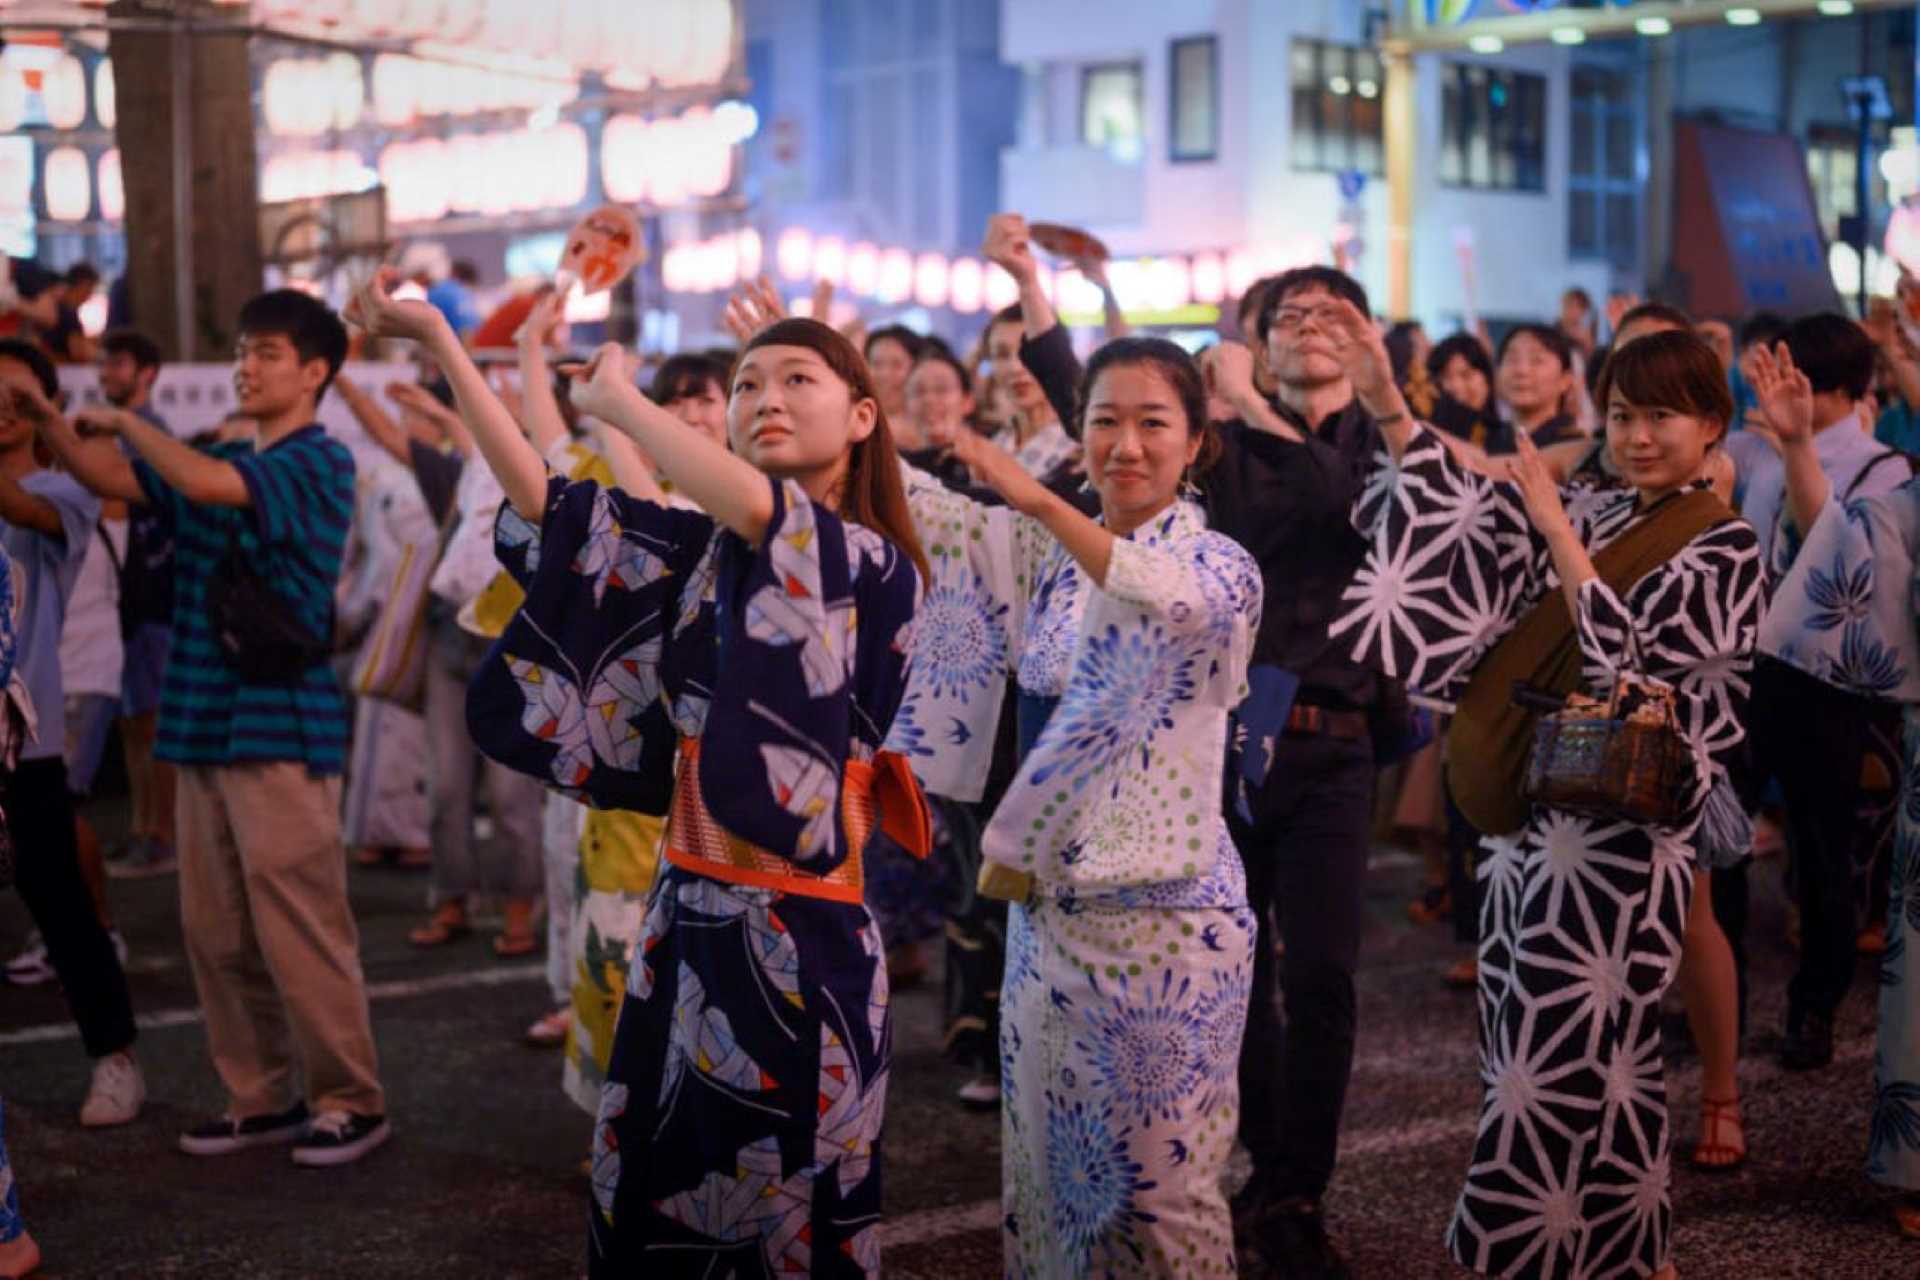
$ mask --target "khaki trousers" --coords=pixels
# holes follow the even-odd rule
[[[190,965],[205,1015],[211,1056],[239,1118],[278,1113],[298,1101],[293,1067],[304,1067],[307,1100],[312,1111],[341,1110],[364,1115],[385,1114],[354,920],[349,907],[340,820],[340,779],[312,777],[301,762],[180,767],[177,824],[182,919]]]

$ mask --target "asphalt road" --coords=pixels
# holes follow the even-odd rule
[[[587,1118],[559,1093],[559,1056],[522,1048],[517,1035],[545,1003],[538,963],[495,961],[482,933],[434,953],[413,950],[403,935],[420,917],[426,882],[417,872],[354,870],[352,883],[396,1139],[359,1165],[327,1172],[295,1169],[281,1149],[196,1161],[174,1150],[177,1131],[223,1102],[206,1058],[181,948],[173,879],[112,883],[112,904],[134,951],[130,967],[151,1101],[136,1125],[89,1133],[76,1124],[88,1068],[55,988],[0,989],[0,1090],[25,1213],[46,1254],[45,1277],[572,1277],[582,1274]],[[1885,1213],[1889,1197],[1861,1177],[1872,1059],[1872,982],[1860,981],[1839,1022],[1840,1057],[1824,1072],[1789,1078],[1771,1064],[1788,964],[1774,865],[1756,870],[1754,1020],[1742,1074],[1753,1160],[1733,1175],[1675,1175],[1680,1274],[1690,1277],[1903,1277],[1920,1275],[1920,1245],[1896,1238]],[[1361,989],[1361,1035],[1341,1161],[1327,1211],[1360,1276],[1402,1280],[1459,1275],[1442,1254],[1441,1235],[1468,1154],[1477,1101],[1470,995],[1444,990],[1436,975],[1454,954],[1446,929],[1412,927],[1401,912],[1417,874],[1405,858],[1384,855],[1374,869]],[[938,982],[897,995],[896,1059],[886,1140],[888,1275],[956,1280],[998,1275],[998,1119],[965,1113],[951,1099],[963,1076],[939,1058]],[[1676,1048],[1669,1076],[1682,1144],[1697,1132],[1697,1064]],[[0,894],[0,946],[11,955],[28,928],[17,898]]]

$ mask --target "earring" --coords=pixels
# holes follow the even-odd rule
[[[1201,490],[1194,484],[1191,478],[1190,468],[1184,470],[1179,484],[1178,494],[1181,499],[1191,502],[1198,502],[1203,495]]]

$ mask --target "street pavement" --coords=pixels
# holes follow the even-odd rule
[[[415,951],[404,936],[422,914],[426,880],[417,872],[354,869],[351,881],[396,1138],[359,1165],[325,1172],[294,1168],[282,1148],[202,1161],[176,1152],[178,1130],[221,1107],[181,950],[174,878],[111,883],[111,903],[133,950],[130,968],[151,1101],[137,1123],[117,1131],[82,1131],[75,1120],[88,1069],[56,988],[0,989],[0,1095],[24,1212],[46,1255],[45,1277],[574,1277],[582,1274],[589,1119],[559,1093],[559,1055],[521,1047],[518,1034],[546,1002],[538,962],[494,960],[485,930],[439,951]],[[1755,868],[1754,1015],[1742,1079],[1753,1160],[1734,1174],[1698,1175],[1676,1156],[1677,1259],[1682,1277],[1907,1277],[1920,1275],[1920,1244],[1901,1241],[1888,1225],[1888,1195],[1860,1175],[1871,1091],[1873,983],[1867,964],[1839,1021],[1836,1064],[1809,1076],[1788,1076],[1772,1065],[1788,965],[1776,861]],[[1339,1170],[1326,1208],[1359,1276],[1404,1280],[1461,1275],[1443,1256],[1442,1233],[1470,1148],[1477,1103],[1471,995],[1444,989],[1437,974],[1456,954],[1447,928],[1412,926],[1402,912],[1419,876],[1410,859],[1383,850],[1373,871],[1360,993],[1360,1040]],[[963,1074],[941,1060],[937,980],[896,996],[896,1051],[885,1144],[887,1275],[957,1280],[998,1275],[998,1122],[952,1101]],[[1698,1063],[1676,1043],[1669,1076],[1681,1148],[1697,1134]],[[0,894],[0,945],[11,955],[29,927],[16,897]]]

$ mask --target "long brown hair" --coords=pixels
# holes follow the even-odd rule
[[[880,406],[868,365],[858,349],[832,327],[810,318],[790,318],[778,322],[757,334],[741,352],[741,357],[766,346],[794,346],[814,351],[848,388],[854,403],[864,399],[875,403],[876,426],[866,439],[851,445],[849,466],[840,486],[839,515],[881,534],[914,564],[924,583],[930,581],[930,570],[908,507],[899,461],[885,413]]]

